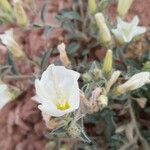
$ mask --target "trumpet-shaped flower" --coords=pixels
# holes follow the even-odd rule
[[[134,90],[139,88],[148,83],[150,83],[150,72],[140,72],[142,73],[138,73],[132,76],[128,81],[121,85],[117,87],[117,91],[121,94],[125,93],[125,92]]]
[[[79,107],[79,92],[78,81],[77,81],[80,75],[79,73],[72,70],[66,69],[65,67],[61,66],[56,66],[52,64],[53,65],[50,65],[42,75],[41,80],[37,79],[35,80],[36,96],[32,98],[41,104],[37,107],[44,113],[46,113],[50,115],[51,116],[59,117],[71,112],[75,110]]]
[[[6,104],[12,100],[13,96],[10,92],[6,84],[0,84],[0,109],[2,109]]]
[[[20,46],[21,45],[17,45],[19,44],[15,41],[13,34],[13,29],[8,29],[10,30],[5,31],[5,33],[0,35],[0,38],[3,44],[6,45],[6,46],[8,49],[13,55],[14,56],[17,58],[20,58],[25,56],[25,55],[22,50]]]
[[[134,37],[143,33],[146,31],[146,28],[144,27],[137,26],[139,22],[139,19],[136,15],[130,23],[125,22],[119,17],[117,17],[117,23],[118,21],[117,27],[116,29],[112,29],[112,31],[114,35],[118,42],[122,43],[126,42],[130,42]]]

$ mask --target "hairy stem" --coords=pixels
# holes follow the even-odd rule
[[[138,127],[138,126],[135,115],[132,105],[132,100],[131,99],[127,100],[129,101],[129,110],[131,117],[135,130],[138,137],[141,142],[141,143],[143,146],[144,150],[149,150],[150,148],[148,143],[143,137]]]

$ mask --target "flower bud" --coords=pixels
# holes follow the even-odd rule
[[[91,14],[95,14],[97,10],[97,8],[96,1],[94,0],[88,0],[88,4],[89,12],[90,10]]]
[[[107,106],[108,104],[108,97],[104,95],[100,95],[97,100],[98,104],[100,108],[100,110],[101,110]]]
[[[95,15],[96,23],[97,23],[99,30],[100,38],[100,42],[103,44],[107,44],[111,42],[111,35],[108,27],[107,27],[105,19],[102,13],[98,13],[96,14]]]
[[[31,6],[33,5],[34,1],[35,0],[27,0],[28,5]]]
[[[88,83],[92,81],[92,80],[91,76],[87,73],[84,73],[82,76],[82,77],[84,81],[84,82]]]
[[[144,63],[143,66],[142,70],[145,71],[150,71],[150,61],[148,61]]]
[[[13,36],[13,29],[8,29],[10,30],[5,31],[5,33],[1,35],[0,34],[0,38],[3,44],[6,45],[6,46],[11,53],[12,53],[14,57],[19,58],[24,58],[25,56],[24,51],[23,53],[22,49],[15,40]]]
[[[73,138],[78,138],[80,135],[80,130],[77,126],[76,123],[72,122],[68,128],[67,131],[68,135],[72,137]]]
[[[27,26],[28,21],[27,18],[26,14],[22,5],[21,0],[14,0],[14,11],[17,23],[20,27],[24,27]]]
[[[4,12],[9,12],[9,14],[12,10],[11,6],[8,1],[9,0],[0,0],[0,6]]]
[[[94,80],[98,80],[100,78],[101,70],[97,68],[94,68],[92,72],[92,73]]]
[[[109,81],[107,82],[106,87],[106,93],[108,93],[113,84],[116,82],[119,77],[121,73],[120,71],[114,71],[114,72],[111,77]]]
[[[55,141],[51,141],[46,144],[46,148],[45,149],[47,150],[51,150],[49,149],[55,150],[57,146],[57,143]]]
[[[110,74],[112,70],[112,63],[113,61],[112,56],[113,58],[112,54],[112,50],[108,50],[104,59],[103,66],[102,71],[103,69],[103,73],[106,78],[108,78],[108,77]]]
[[[9,87],[5,84],[0,81],[0,109],[1,109],[8,103],[13,100],[21,94],[21,93],[19,89],[15,87]]]
[[[3,84],[0,84],[0,101],[1,99],[0,104],[0,109],[2,109],[5,105],[11,101],[13,97],[12,93],[10,93],[10,90],[9,90],[7,85]]]
[[[118,0],[118,3],[117,12],[120,17],[124,17],[131,5],[133,1],[134,0]]]
[[[58,44],[57,48],[59,51],[60,55],[60,59],[63,64],[66,68],[70,68],[71,67],[71,63],[67,55],[66,50],[65,51],[66,45],[63,43],[59,45]]]

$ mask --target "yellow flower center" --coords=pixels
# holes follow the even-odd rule
[[[70,106],[67,100],[66,102],[62,104],[58,104],[56,105],[57,109],[61,110],[65,110],[69,108]]]

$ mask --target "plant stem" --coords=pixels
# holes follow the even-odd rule
[[[33,75],[11,75],[13,76],[9,75],[7,75],[3,78],[5,79],[18,80],[22,80],[23,79],[24,80],[28,79],[37,78]]]
[[[83,20],[85,19],[84,16],[83,7],[83,3],[82,0],[79,0],[79,6],[81,18],[81,20],[85,21]],[[84,31],[84,26],[82,24],[82,31]]]
[[[126,143],[118,150],[128,150],[131,146],[137,142],[138,137],[136,136],[133,140],[128,143]]]
[[[149,150],[150,148],[148,143],[143,137],[138,127],[135,115],[132,105],[132,101],[129,97],[128,103],[129,101],[129,110],[133,124],[135,128],[136,133],[138,137],[141,142],[141,143],[143,146],[144,150]]]

